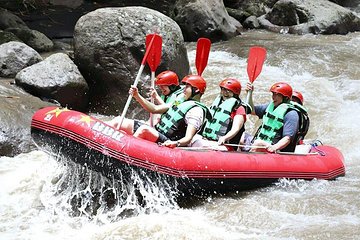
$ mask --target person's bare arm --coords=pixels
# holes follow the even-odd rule
[[[163,143],[163,147],[164,146],[172,148],[184,146],[187,146],[191,141],[195,134],[196,134],[197,130],[194,126],[190,124],[190,125],[187,126],[186,132],[185,136],[177,141],[174,141],[168,140]]]
[[[248,82],[245,89],[247,93],[248,94],[250,95],[248,104],[250,105],[252,111],[251,114],[254,115],[255,115],[255,110],[254,106],[253,99],[252,95],[254,88],[252,83]]]
[[[150,94],[151,98],[153,98],[155,103],[158,105],[165,104],[165,103],[162,98],[161,98],[157,92],[157,91],[153,88],[150,89]]]
[[[156,105],[152,103],[139,94],[137,87],[131,86],[130,91],[129,89],[129,94],[133,94],[132,95],[141,106],[147,111],[153,113],[159,113],[161,114],[165,112],[169,109],[169,106],[166,104]]]
[[[271,145],[270,145],[265,149],[269,152],[276,152],[276,151],[284,149],[291,141],[291,138],[288,136],[286,136],[281,139],[275,144]]]
[[[224,144],[227,141],[231,139],[236,136],[237,133],[239,132],[243,125],[245,120],[243,115],[236,115],[234,118],[233,122],[232,127],[228,133],[223,136],[219,138],[218,143],[220,145]]]

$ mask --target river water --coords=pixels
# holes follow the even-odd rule
[[[272,99],[268,89],[275,81],[285,81],[290,83],[293,88],[302,92],[311,118],[311,124],[307,139],[319,139],[325,144],[335,146],[341,150],[345,157],[346,175],[334,181],[315,180],[309,181],[292,181],[284,179],[269,187],[223,196],[215,196],[181,207],[169,196],[160,189],[152,189],[148,186],[142,189],[146,201],[145,205],[136,203],[130,189],[123,189],[120,183],[114,183],[84,169],[69,166],[40,150],[10,158],[0,157],[0,239],[187,239],[360,239],[360,153],[359,149],[360,103],[360,33],[352,33],[344,36],[282,35],[260,31],[250,31],[229,41],[213,44],[208,65],[203,74],[208,83],[208,89],[202,100],[209,105],[219,91],[217,83],[225,77],[238,77],[244,86],[248,79],[246,71],[246,63],[249,47],[257,45],[267,48],[267,58],[261,73],[255,82],[254,99],[255,103],[264,103]],[[89,211],[89,201],[96,196],[95,192],[105,188],[117,197],[113,203],[113,207],[109,209],[100,202],[96,212]],[[188,44],[189,61],[193,63],[195,55],[194,44]],[[251,132],[258,120],[252,116],[247,123],[247,130]],[[84,172],[92,177],[79,180]],[[245,99],[245,92],[240,95]],[[192,64],[192,71],[196,71]]]

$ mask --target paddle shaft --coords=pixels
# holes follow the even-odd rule
[[[151,88],[154,89],[155,87],[155,71],[152,71],[151,74]],[[154,123],[153,125],[154,120],[153,117],[153,113],[150,113],[150,126],[153,127]],[[155,98],[151,97],[151,103],[154,103],[154,99]]]
[[[127,111],[131,102],[133,96],[130,94],[128,97],[127,101],[125,105],[121,116],[120,119],[118,127],[118,131],[120,129],[122,124]],[[141,65],[136,77],[135,81],[134,81],[133,85],[136,87],[140,78],[142,73],[145,66],[146,65]]]
[[[256,78],[255,76],[257,65],[255,65],[253,70],[253,74],[252,76],[250,75],[249,77],[250,81],[248,81],[252,84],[255,80]],[[252,90],[249,90],[247,93],[246,99],[246,103],[248,103],[249,104],[252,92]]]
[[[219,149],[213,146],[208,146],[206,147],[176,147],[176,149],[178,149],[190,151],[199,151],[203,150],[218,151],[226,151],[228,150],[220,149]]]
[[[154,89],[155,87],[155,74],[156,70],[159,65],[161,60],[162,46],[162,40],[161,36],[155,33],[156,34],[150,34],[146,36],[146,49],[150,48],[150,44],[153,39],[153,45],[149,51],[149,55],[146,60],[150,68],[151,72],[151,88]],[[151,112],[149,122],[150,126],[153,126],[153,115]],[[151,103],[154,103],[154,99],[151,95]]]
[[[226,144],[222,144],[226,146],[238,147],[242,147],[255,148],[260,148],[265,149],[268,147],[262,146],[254,146],[248,145],[234,144],[228,144],[224,143]]]
[[[142,73],[144,69],[147,57],[148,57],[149,53],[154,41],[155,37],[155,35],[154,35],[149,45],[149,47],[146,51],[144,56],[142,60],[142,62],[136,77],[134,83],[132,84],[136,87],[140,79]],[[132,95],[130,94],[125,105],[121,116],[119,122],[117,129],[118,130],[120,129],[127,111],[131,102],[132,98]]]

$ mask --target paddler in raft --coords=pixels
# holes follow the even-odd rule
[[[162,72],[156,76],[155,85],[158,86],[161,92],[161,95],[158,95],[156,90],[152,88],[150,90],[150,95],[154,100],[156,104],[152,103],[139,94],[137,87],[131,86],[128,94],[132,94],[135,99],[139,102],[144,109],[151,113],[156,114],[153,118],[156,125],[160,118],[160,114],[165,113],[169,108],[175,101],[182,101],[183,97],[183,91],[184,87],[179,85],[179,79],[176,73],[172,71],[168,70]],[[124,118],[120,130],[124,131],[128,134],[134,134],[137,129],[143,124],[145,124],[145,122],[141,120]],[[118,127],[119,123],[121,117],[119,116],[106,123],[116,128]],[[150,123],[150,119],[147,122],[148,125]]]
[[[272,102],[266,104],[254,106],[252,96],[253,85],[250,83],[247,84],[246,91],[250,91],[250,99],[249,103],[253,110],[251,114],[256,115],[263,120],[262,124],[252,140],[252,147],[257,146],[260,148],[250,148],[252,152],[264,151],[273,152],[279,151],[288,152],[294,152],[297,143],[300,123],[300,115],[303,114],[295,105],[291,100],[293,92],[292,87],[288,84],[284,82],[279,82],[272,85],[270,89],[272,93]],[[247,139],[243,139],[242,142],[247,142]]]
[[[245,130],[244,125],[246,121],[246,114],[251,112],[250,107],[241,101],[239,96],[241,91],[241,84],[239,80],[234,78],[226,78],[219,83],[220,93],[213,102],[210,108],[210,111],[212,115],[212,119],[206,122],[201,134],[197,134],[193,139],[191,146],[194,147],[213,147],[219,150],[236,150],[231,146],[220,146],[227,143],[237,145],[239,142],[241,136]]]
[[[135,137],[141,138],[150,141],[160,143],[164,146],[172,148],[184,146],[188,146],[195,134],[200,131],[205,121],[206,120],[212,118],[208,108],[200,102],[201,97],[204,93],[206,88],[206,82],[200,75],[187,75],[182,79],[182,83],[186,85],[183,92],[184,95],[182,101],[175,101],[169,109],[165,113],[161,115],[160,121],[154,127],[144,124],[139,127],[134,134]],[[138,93],[134,91],[130,93],[136,98]]]
[[[300,91],[293,91],[291,102],[298,111],[299,115],[299,129],[296,137],[296,141],[297,145],[302,144],[306,134],[307,134],[309,128],[310,122],[310,120],[307,111],[305,107],[303,107],[304,102],[304,98]]]

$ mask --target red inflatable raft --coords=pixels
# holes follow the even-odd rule
[[[190,191],[195,192],[209,191],[224,192],[258,187],[275,181],[280,178],[299,179],[324,179],[331,180],[345,174],[343,156],[339,150],[330,146],[319,146],[308,154],[281,154],[259,153],[229,152],[210,150],[176,148],[172,149],[144,140],[135,138],[111,127],[99,120],[80,112],[54,107],[47,107],[36,112],[32,118],[31,131],[33,139],[39,146],[50,148],[53,152],[65,155],[68,159],[102,173],[103,175],[124,181],[131,181],[131,175],[135,172],[149,179],[155,180],[164,179],[173,187],[184,192]]]

